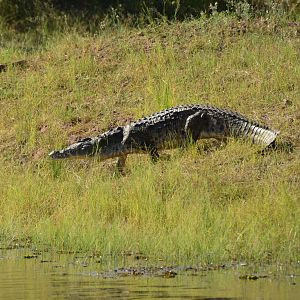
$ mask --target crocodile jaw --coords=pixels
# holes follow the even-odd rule
[[[83,141],[85,142],[80,142],[73,144],[66,148],[61,150],[55,150],[49,153],[49,157],[53,159],[64,159],[74,157],[78,157],[77,158],[81,157],[83,158],[94,155],[96,150],[93,144],[94,143]]]
[[[67,151],[61,150],[55,150],[49,153],[49,157],[53,159],[63,159],[68,158],[72,156],[71,154],[66,152]]]
[[[123,128],[120,127],[115,129],[111,133],[111,130],[97,137],[93,138],[87,138],[79,141],[71,145],[66,148],[59,150],[55,150],[49,153],[49,157],[56,160],[60,159],[73,158],[84,158],[88,157],[97,156],[100,160],[104,160],[110,158],[116,157],[130,153],[129,149],[125,149],[122,143],[123,135]]]

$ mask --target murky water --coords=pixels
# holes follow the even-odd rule
[[[123,299],[296,299],[300,299],[300,269],[298,265],[291,268],[278,266],[273,271],[261,268],[237,265],[239,266],[215,270],[211,270],[177,267],[160,268],[140,267],[147,262],[139,261],[138,266],[128,269],[121,268],[117,269],[112,262],[110,266],[97,258],[91,258],[78,255],[50,255],[46,253],[37,253],[24,250],[0,250],[0,299],[112,299],[116,298]]]

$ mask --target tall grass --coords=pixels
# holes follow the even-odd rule
[[[299,252],[299,189],[292,179],[280,178],[278,163],[284,159],[284,155],[265,159],[254,157],[246,145],[232,143],[225,149],[214,155],[192,155],[187,151],[183,153],[177,152],[171,161],[151,165],[146,158],[138,157],[130,160],[130,174],[125,177],[113,177],[108,169],[101,166],[95,160],[86,166],[64,164],[58,173],[49,162],[38,170],[28,170],[24,173],[8,174],[1,174],[2,191],[1,212],[1,234],[7,238],[32,237],[35,243],[48,244],[59,249],[94,250],[113,254],[129,251],[141,252],[156,257],[185,259],[198,257],[203,262],[233,259],[266,260],[297,260]],[[283,168],[282,173],[289,173]]]
[[[44,1],[38,0],[29,0],[25,1],[15,0],[2,0],[0,3],[0,28],[9,28],[16,32],[36,32],[36,31],[46,33],[60,31],[65,28],[77,26],[78,28],[94,32],[102,28],[109,26],[118,26],[123,23],[140,26],[147,24],[152,24],[156,20],[160,21],[167,20],[184,20],[185,18],[198,17],[202,14],[210,15],[219,12],[233,12],[237,16],[241,18],[248,18],[254,15],[267,15],[271,13],[278,15],[286,14],[295,18],[299,14],[300,4],[298,0],[243,0],[239,1],[227,0],[205,0],[199,1],[195,0],[175,1],[170,0],[158,1],[154,0],[142,1],[133,1],[112,0],[102,1],[98,0],[78,1],[62,1],[64,2],[49,0]]]
[[[300,76],[299,41],[295,27],[284,20],[260,20],[245,22],[232,17],[218,14],[209,19],[204,18],[182,23],[153,25],[143,29],[122,28],[104,31],[97,35],[82,34],[72,31],[46,39],[44,43],[30,53],[12,43],[0,49],[0,59],[6,62],[25,57],[28,61],[28,68],[11,68],[0,76],[1,95],[0,126],[1,135],[0,186],[0,232],[2,240],[7,242],[17,239],[29,237],[36,243],[67,249],[98,250],[104,253],[119,253],[123,251],[134,251],[157,257],[173,257],[177,259],[197,258],[205,262],[235,259],[291,261],[299,259],[300,194],[299,181],[299,152],[296,146],[294,153],[277,152],[264,157],[255,154],[258,149],[249,144],[234,141],[214,151],[203,143],[184,149],[171,151],[171,159],[152,164],[147,156],[132,155],[128,160],[126,177],[115,176],[113,162],[92,160],[53,162],[48,160],[47,153],[53,149],[74,141],[78,138],[97,134],[103,130],[167,107],[183,103],[208,103],[236,110],[281,130],[281,140],[289,139],[299,147],[299,80]]]

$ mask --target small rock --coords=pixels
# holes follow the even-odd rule
[[[35,259],[39,256],[35,254],[32,255],[24,255],[24,259],[33,259],[34,258]]]
[[[287,107],[292,105],[294,103],[292,101],[288,99],[284,99],[283,102],[284,107]]]
[[[167,271],[163,273],[163,277],[166,278],[173,278],[178,274],[174,271]]]
[[[246,280],[255,280],[259,279],[259,277],[255,275],[243,275],[239,276],[239,279]]]

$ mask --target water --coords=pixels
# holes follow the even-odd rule
[[[45,253],[36,253],[24,250],[0,250],[0,299],[142,299],[296,299],[300,299],[300,270],[299,265],[293,268],[276,266],[276,271],[264,268],[239,266],[217,270],[199,270],[180,268],[142,268],[137,266],[133,269],[115,269],[114,262],[104,265],[100,258],[91,258],[78,255],[52,255]],[[245,275],[253,275],[254,269],[260,278],[256,280],[240,279]],[[145,265],[147,262],[139,261],[137,265]]]

